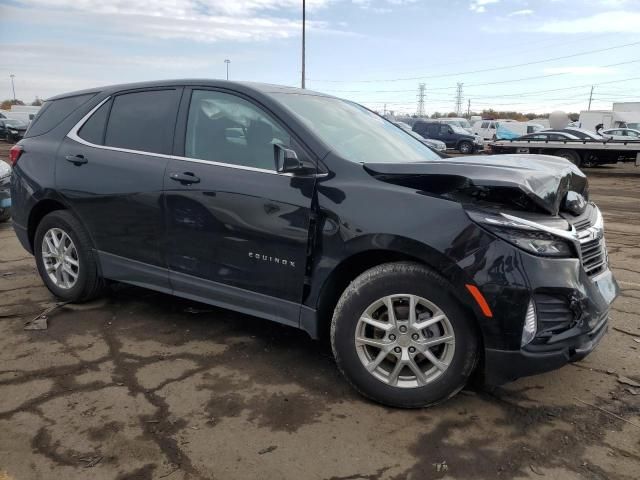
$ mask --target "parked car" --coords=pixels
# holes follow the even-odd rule
[[[403,122],[392,122],[396,125],[426,145],[435,150],[439,152],[445,152],[447,147],[445,143],[438,140],[425,138],[418,134],[412,130],[411,126]]]
[[[0,119],[0,137],[8,142],[14,142],[22,139],[27,128],[27,124],[19,120],[13,119]]]
[[[458,126],[441,122],[437,120],[430,121],[424,120],[418,120],[413,126],[413,131],[425,138],[439,140],[445,143],[448,148],[455,149],[464,154],[471,154],[484,148],[482,139],[469,133],[464,129]]]
[[[638,130],[627,128],[619,128],[613,129],[601,130],[601,134],[609,137],[615,140],[619,140],[630,141],[640,140],[640,130]]]
[[[100,295],[107,279],[129,283],[268,319],[305,330],[315,339],[327,333],[339,369],[359,392],[385,405],[416,408],[447,400],[462,388],[475,368],[492,384],[560,367],[591,352],[606,332],[609,309],[619,290],[608,265],[600,210],[588,200],[588,179],[578,168],[563,159],[535,155],[445,159],[376,114],[352,102],[305,90],[249,83],[174,80],[107,87],[57,96],[47,102],[23,139],[10,151],[13,225],[21,244],[33,255],[46,288],[63,301],[82,302]]]
[[[4,161],[0,160],[0,223],[5,222],[10,218],[10,211],[11,203],[10,188],[11,168]]]
[[[580,137],[567,132],[559,131],[545,131],[521,136],[517,140],[538,140],[551,141],[574,140],[580,140]]]

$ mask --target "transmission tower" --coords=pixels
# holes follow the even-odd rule
[[[419,117],[424,117],[425,115],[425,106],[424,102],[425,98],[425,91],[426,87],[425,83],[421,83],[420,82],[419,87],[417,110],[416,115]]]
[[[456,107],[455,109],[457,116],[461,116],[462,112],[463,98],[463,83],[457,83],[456,103]]]

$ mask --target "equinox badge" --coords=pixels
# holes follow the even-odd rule
[[[285,266],[290,266],[295,268],[295,262],[290,260],[280,258],[253,252],[248,252],[248,256],[257,260],[279,264]]]

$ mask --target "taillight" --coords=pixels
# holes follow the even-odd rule
[[[12,167],[14,167],[15,166],[24,150],[21,145],[15,145],[10,149],[9,154],[9,160]]]

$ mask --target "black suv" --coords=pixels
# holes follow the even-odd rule
[[[578,168],[563,159],[532,155],[445,159],[385,119],[354,103],[304,90],[267,85],[200,80],[119,85],[63,95],[47,100],[22,141],[11,150],[14,228],[24,248],[33,253],[44,284],[61,300],[81,302],[99,295],[108,279],[137,285],[268,319],[305,330],[313,337],[329,334],[337,365],[354,387],[370,398],[391,406],[416,407],[443,401],[459,391],[475,369],[493,384],[558,367],[587,355],[606,332],[609,307],[619,291],[608,265],[599,208],[587,201],[587,179]]]
[[[440,140],[445,143],[448,149],[454,149],[464,154],[471,154],[483,150],[483,142],[481,138],[470,133],[462,127],[435,120],[431,121],[427,120],[417,120],[413,126],[413,130],[424,138]]]

